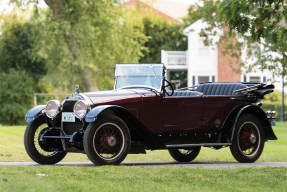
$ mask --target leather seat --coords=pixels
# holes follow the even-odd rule
[[[204,83],[206,84],[202,84],[198,85],[196,89],[195,90],[204,94],[205,95],[214,95],[229,96],[234,94],[232,93],[236,90],[246,88],[247,86],[241,83]]]

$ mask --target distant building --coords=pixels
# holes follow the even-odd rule
[[[165,0],[127,0],[124,4],[124,6],[132,7],[137,9],[140,10],[143,15],[154,14],[159,16],[168,21],[169,21],[180,24],[184,22],[183,21],[182,18],[187,15],[189,6],[191,6],[187,4],[181,3]]]
[[[187,84],[185,85],[175,85],[180,87],[185,86],[192,86],[200,83],[207,82],[240,82],[238,81],[247,82],[265,82],[268,80],[269,74],[267,71],[261,71],[255,70],[249,73],[244,73],[244,70],[240,67],[241,58],[233,58],[229,55],[225,55],[223,48],[221,44],[205,45],[204,40],[207,38],[204,36],[200,36],[201,30],[207,27],[207,23],[201,20],[199,20],[184,29],[183,32],[188,38],[188,51],[168,51],[162,50],[161,58],[161,62],[164,63],[167,69],[167,77],[176,84],[180,83],[175,79],[176,75],[173,74],[176,72],[183,74],[186,74]],[[218,31],[216,36],[210,36],[209,39],[213,39],[214,42],[218,42],[220,35],[225,32],[221,29],[214,29]]]
[[[164,63],[167,69],[167,76],[173,83],[177,87],[192,86],[200,83],[217,81],[220,82],[267,82],[272,78],[271,73],[265,70],[254,69],[250,72],[246,72],[246,70],[241,67],[242,58],[233,58],[229,55],[225,55],[222,45],[205,45],[204,41],[205,37],[200,37],[200,31],[208,26],[203,20],[199,20],[194,23],[186,27],[183,32],[188,38],[188,47],[187,51],[165,50],[161,50],[161,62]],[[154,14],[168,21],[179,24],[183,23],[182,18],[188,14],[188,8],[192,5],[185,4],[178,2],[166,0],[126,0],[123,6],[131,7],[139,10],[144,15]],[[209,37],[214,39],[214,41],[218,41],[220,33],[225,32],[221,29],[217,29],[219,33],[217,36]],[[277,89],[281,89],[282,85],[280,78],[275,85]]]

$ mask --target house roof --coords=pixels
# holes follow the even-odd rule
[[[209,27],[209,24],[202,19],[200,19],[188,26],[183,30],[183,34],[187,36],[191,33],[195,32],[195,33],[199,34],[203,29],[207,29]],[[209,31],[207,30],[207,35],[209,34],[210,37],[208,37],[216,42],[218,41],[220,36],[223,34],[225,29],[223,29],[216,27]]]
[[[180,2],[176,2],[168,0],[129,0],[124,3],[126,4],[135,6],[139,3],[140,3],[144,4],[150,7],[159,15],[163,17],[168,20],[173,21],[177,23],[183,23],[183,22],[182,18],[187,15],[188,11],[188,9],[190,5],[185,3]]]
[[[188,36],[188,34],[192,31],[193,31],[197,29],[198,30],[200,30],[207,27],[208,26],[206,22],[205,22],[201,19],[198,20],[185,28],[183,31],[184,35]],[[199,31],[196,32],[199,33]]]

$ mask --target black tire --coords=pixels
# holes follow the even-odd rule
[[[39,140],[40,135],[43,131],[44,129],[48,128],[45,118],[43,115],[41,115],[27,125],[24,135],[24,143],[25,149],[27,153],[30,157],[31,159],[40,164],[55,164],[62,160],[65,157],[67,153],[65,152],[59,151],[55,149],[50,149],[49,147],[45,146],[45,143],[40,143]]]
[[[168,150],[170,154],[173,158],[175,160],[179,162],[190,162],[194,160],[198,155],[201,149],[200,145],[199,147],[195,147],[187,149],[168,149]]]
[[[111,115],[113,116],[104,116],[100,118],[93,123],[89,124],[84,134],[84,148],[85,152],[90,160],[96,165],[115,165],[119,164],[124,160],[128,153],[130,148],[131,142],[131,138],[129,130],[127,126],[124,121],[122,121],[119,117]]]
[[[240,118],[235,128],[234,133],[232,144],[230,147],[231,152],[234,157],[238,162],[245,163],[252,163],[256,161],[260,156],[262,153],[264,147],[265,137],[262,124],[260,122],[254,115],[249,114],[245,114],[240,117]]]

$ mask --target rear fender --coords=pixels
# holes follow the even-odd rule
[[[236,116],[235,119],[234,123],[232,127],[232,132],[231,141],[233,141],[235,128],[241,115],[246,113],[251,114],[257,117],[261,123],[264,129],[265,137],[266,140],[277,140],[277,138],[273,131],[272,127],[269,120],[268,120],[264,111],[260,108],[254,105],[248,105],[239,110],[239,111]]]
[[[25,116],[26,123],[27,121],[28,123],[32,121],[37,117],[38,117],[38,115],[42,114],[44,109],[45,109],[45,105],[41,105],[34,107],[27,112]]]

